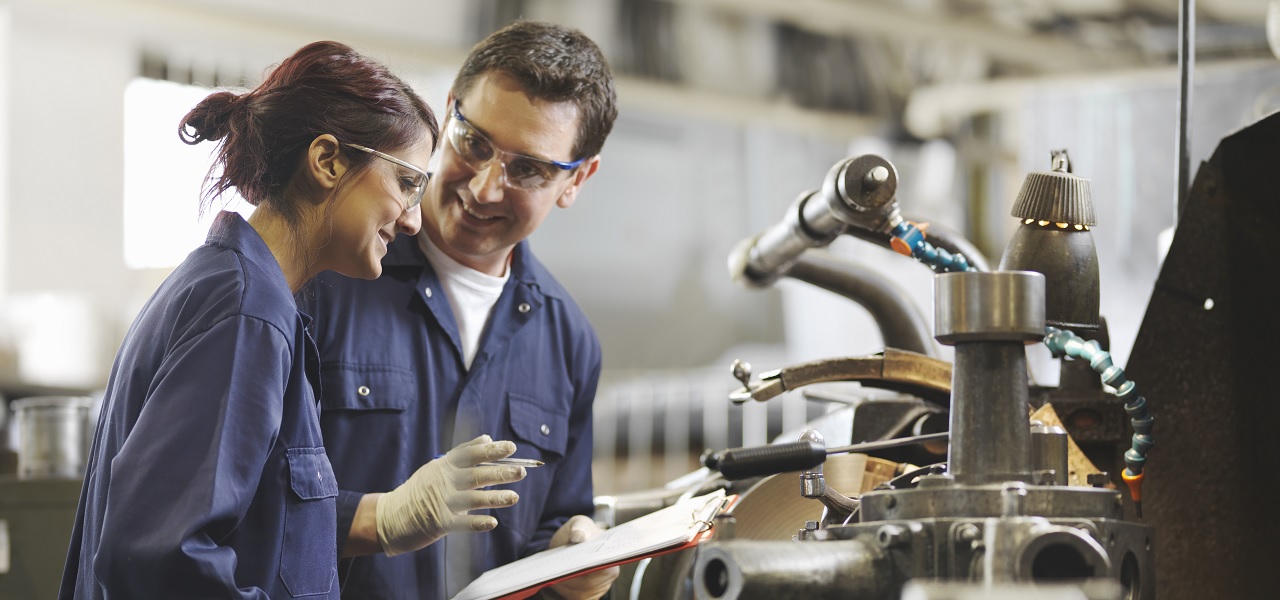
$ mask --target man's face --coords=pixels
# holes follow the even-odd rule
[[[440,161],[423,202],[423,232],[447,255],[466,266],[494,275],[502,275],[512,247],[535,231],[554,206],[571,207],[582,183],[594,173],[600,158],[590,157],[573,170],[550,169],[552,177],[542,186],[526,189],[518,186],[523,157],[568,163],[581,158],[572,155],[579,123],[578,109],[572,102],[548,102],[527,97],[514,81],[502,74],[490,73],[479,78],[463,97],[450,97],[444,134],[439,144]],[[450,137],[450,127],[458,127],[453,110],[455,101],[478,142],[492,144],[495,158],[477,167],[465,160]]]

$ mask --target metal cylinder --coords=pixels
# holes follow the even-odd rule
[[[1028,479],[1031,472],[1025,344],[1042,338],[1044,334],[1044,276],[1037,272],[966,272],[942,274],[935,277],[935,328],[938,341],[955,346],[950,424],[951,440],[948,459],[950,472],[960,484],[979,484]]]
[[[1021,342],[968,342],[956,344],[950,421],[951,441],[948,456],[949,471],[960,484],[981,484],[1012,480],[1024,480],[1030,475],[1031,463],[1029,454],[1030,432],[1028,425],[1028,397],[1025,349]]]
[[[24,398],[13,403],[19,441],[18,448],[18,476],[23,479],[46,478],[82,478],[86,464],[91,434],[89,430],[91,399],[86,397],[49,397]]]
[[[1064,428],[1056,425],[1046,425],[1035,421],[1030,428],[1031,440],[1031,459],[1034,470],[1043,471],[1053,470],[1052,481],[1054,485],[1068,485],[1069,481],[1068,446],[1068,437]]]
[[[832,600],[852,598],[876,598],[889,597],[892,585],[890,578],[893,570],[881,550],[859,541],[786,542],[737,540],[731,542],[706,544],[700,550],[694,572],[694,596],[700,600],[722,600],[768,598],[772,600]]]
[[[980,341],[1004,341],[1033,342],[1042,339],[1045,334],[1045,275],[1030,271],[1009,271],[979,272],[967,271],[935,275],[934,279],[935,337],[944,344],[952,345],[959,342]]]

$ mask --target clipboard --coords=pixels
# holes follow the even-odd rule
[[[712,493],[679,501],[672,505],[609,529],[582,543],[553,548],[487,571],[457,594],[451,600],[518,600],[532,596],[545,587],[588,573],[696,546],[711,537],[714,517],[730,508],[738,496],[725,494],[723,489]]]

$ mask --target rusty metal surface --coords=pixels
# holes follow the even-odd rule
[[[856,381],[865,386],[896,391],[914,395],[931,402],[945,406],[949,404],[951,381],[951,363],[913,352],[889,348],[876,355],[825,359],[794,365],[762,374],[759,382],[749,387],[740,388],[730,395],[734,401],[754,400],[765,401],[786,392],[817,383],[844,381]]]
[[[1280,493],[1273,478],[1275,425],[1280,419],[1273,374],[1280,359],[1280,327],[1274,294],[1263,293],[1277,274],[1275,255],[1280,208],[1276,192],[1280,161],[1280,113],[1276,113],[1223,139],[1209,161],[1200,166],[1125,369],[1147,399],[1156,420],[1156,445],[1147,463],[1143,510],[1147,522],[1156,528],[1157,587],[1161,600],[1275,597],[1275,583],[1269,575],[1280,552]]]

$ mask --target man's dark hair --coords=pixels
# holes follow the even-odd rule
[[[550,23],[521,20],[493,33],[476,45],[466,59],[453,84],[453,97],[461,99],[481,76],[496,70],[514,79],[527,94],[536,99],[555,102],[571,101],[579,108],[580,120],[573,159],[589,157],[599,154],[617,116],[616,95],[612,74],[603,54],[594,42],[578,30]]]

